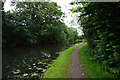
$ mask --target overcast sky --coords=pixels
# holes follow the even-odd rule
[[[82,30],[78,27],[80,27],[77,21],[78,19],[78,17],[77,16],[81,14],[77,13],[74,13],[74,14],[70,11],[68,10],[71,9],[74,7],[77,7],[79,5],[70,5],[69,3],[75,0],[50,0],[56,2],[57,2],[58,5],[62,7],[61,8],[62,12],[64,12],[66,16],[64,19],[65,24],[69,27],[71,27],[76,28],[80,36],[82,34]],[[7,11],[13,9],[15,8],[12,6],[10,6],[11,1],[10,3],[11,0],[6,0],[5,4],[4,5],[5,11]]]

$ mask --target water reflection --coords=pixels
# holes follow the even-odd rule
[[[49,58],[53,58],[56,53],[60,52],[65,49],[65,44],[64,46],[62,45],[49,45],[45,46],[37,46],[31,47],[17,48],[13,48],[3,49],[3,53],[2,57],[3,61],[2,59],[3,63],[2,65],[3,67],[2,66],[3,74],[3,78],[6,77],[11,76],[11,71],[19,69],[23,70],[28,66],[39,60],[41,60]]]

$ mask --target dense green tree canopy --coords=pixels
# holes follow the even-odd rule
[[[81,21],[81,27],[83,28],[84,36],[87,40],[89,48],[90,53],[95,59],[99,61],[103,64],[104,68],[113,73],[119,74],[120,72],[120,40],[119,34],[120,30],[120,3],[91,3],[82,3],[79,2],[75,3],[71,3],[74,4],[81,4],[84,6],[82,7],[76,7],[78,8],[71,10],[74,12],[79,12],[82,14],[79,17],[79,18]]]
[[[72,28],[68,28],[62,21],[62,18],[60,17],[64,14],[61,11],[59,6],[57,6],[57,4],[53,2],[18,2],[16,5],[16,9],[11,12],[12,11],[4,12],[3,15],[3,24],[2,22],[3,28],[3,47],[11,46],[22,45],[26,45],[41,44],[41,45],[45,44],[49,44],[68,43],[74,43],[77,37],[77,33],[78,34],[76,30]]]

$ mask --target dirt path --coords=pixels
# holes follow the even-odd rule
[[[84,78],[84,74],[82,70],[82,66],[81,66],[78,53],[80,48],[83,46],[85,45],[83,45],[79,47],[72,53],[72,64],[70,68],[70,71],[72,75],[72,78]]]

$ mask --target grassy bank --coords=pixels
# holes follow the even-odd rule
[[[87,48],[87,46],[83,46],[80,50],[79,55],[80,61],[82,65],[83,71],[85,73],[85,77],[88,78],[115,78],[116,76],[104,70],[102,70],[101,65],[100,66],[99,62],[95,61],[91,61],[90,58],[91,58],[86,50]]]
[[[45,73],[43,78],[71,78],[71,74],[70,73],[69,68],[72,62],[72,57],[71,52],[72,54],[74,50],[78,47],[84,44],[86,43],[84,43],[82,44],[76,45],[67,49],[61,54],[60,55],[53,63],[50,68],[45,72],[47,73]]]

